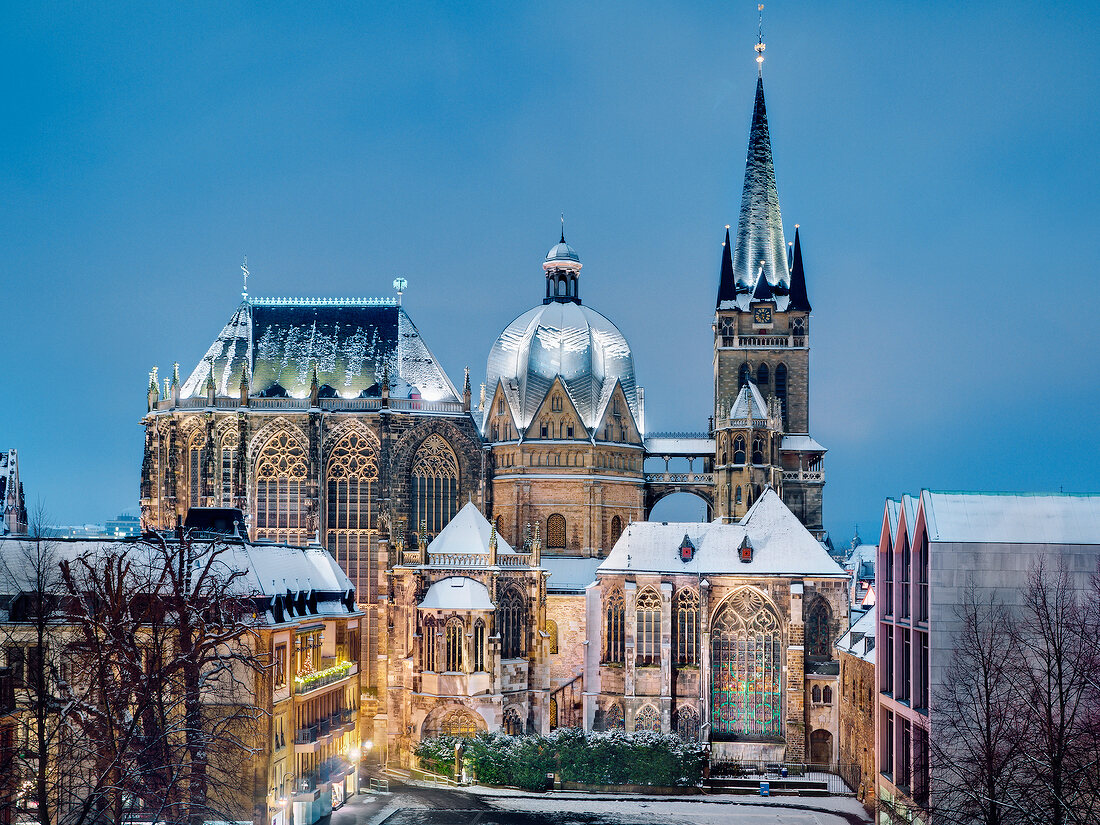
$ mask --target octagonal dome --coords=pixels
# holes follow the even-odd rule
[[[550,249],[546,256],[546,262],[563,261],[579,262],[579,256],[574,248],[563,240]]]
[[[595,310],[577,303],[550,302],[533,308],[512,321],[500,335],[491,349],[487,365],[487,390],[494,394],[499,380],[502,384],[514,417],[520,429],[526,429],[555,379],[561,378],[585,426],[591,430],[598,425],[616,384],[620,383],[635,421],[641,422],[632,354],[626,339],[611,321]]]

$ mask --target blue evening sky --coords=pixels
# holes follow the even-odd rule
[[[0,266],[3,288],[0,448],[18,447],[28,502],[42,501],[54,522],[100,521],[137,504],[147,372],[192,369],[239,301],[241,258],[248,255],[255,295],[387,295],[395,274],[409,278],[406,307],[457,384],[467,363],[477,385],[494,335],[541,296],[541,262],[566,213],[568,239],[582,255],[581,298],[614,319],[633,345],[650,430],[704,430],[712,401],[711,330],[723,225],[736,222],[755,79],[755,2],[595,3],[337,3],[7,4],[0,18]],[[781,205],[788,233],[800,222],[812,304],[811,431],[828,448],[825,525],[843,542],[857,523],[874,539],[885,497],[924,486],[949,489],[1098,490],[1100,390],[1097,357],[1100,89],[1100,5],[1092,3],[794,3],[787,0],[765,8],[765,81]]]

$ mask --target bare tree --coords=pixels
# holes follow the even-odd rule
[[[937,782],[932,804],[937,821],[991,825],[1006,825],[1020,821],[1019,791],[1016,786],[1028,722],[1016,711],[1017,700],[1013,677],[1019,653],[1012,630],[1014,618],[996,596],[979,594],[971,580],[966,589],[963,602],[955,609],[959,627],[953,638],[954,654],[935,699],[937,731],[930,744],[932,766]]]
[[[1014,626],[1014,640],[1021,652],[1014,673],[1019,701],[1029,720],[1028,746],[1023,750],[1029,805],[1029,822],[1047,825],[1096,822],[1100,814],[1100,801],[1093,790],[1098,756],[1095,705],[1100,677],[1096,635],[1100,629],[1094,597],[1079,589],[1062,558],[1054,571],[1042,557],[1035,564],[1029,576],[1019,620]]]

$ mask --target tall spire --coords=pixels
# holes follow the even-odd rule
[[[737,289],[733,271],[731,252],[729,225],[727,225],[723,245],[720,280],[717,298],[718,309],[724,302],[736,300]]]
[[[776,186],[764,95],[762,77],[758,77],[754,109],[748,147],[743,193],[733,257],[733,267],[739,291],[751,291],[755,284],[757,270],[761,259],[765,262],[763,270],[771,285],[787,286],[786,247]]]
[[[790,273],[789,309],[810,312],[811,306],[808,300],[799,236],[799,228],[796,223],[792,265]]]

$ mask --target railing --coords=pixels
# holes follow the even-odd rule
[[[644,483],[654,484],[658,483],[679,484],[704,484],[709,485],[714,483],[714,473],[648,473],[644,475]]]
[[[377,778],[371,777],[369,780],[369,790],[373,792],[382,792],[389,793],[389,780],[385,778]]]
[[[805,470],[800,469],[796,470],[783,470],[783,481],[808,481],[815,482],[824,480],[824,472],[820,470]]]
[[[358,671],[355,663],[345,662],[328,669],[302,677],[296,677],[294,681],[294,693],[301,695],[340,681],[353,675]]]
[[[707,439],[711,437],[705,432],[652,432],[646,434],[646,440],[653,439]]]
[[[848,784],[845,778],[859,775],[859,766],[845,763],[806,763],[742,760],[731,762],[715,762],[711,764],[709,781],[719,783],[724,780],[784,782],[793,786],[814,784],[821,785],[831,794],[852,794],[856,789]]]
[[[249,398],[246,408],[237,397],[221,397],[216,399],[214,406],[219,409],[290,410],[309,410],[311,406],[309,398]],[[462,401],[426,401],[419,399],[389,399],[388,408],[395,411],[458,414],[464,413]],[[368,412],[382,410],[382,398],[320,398],[316,406],[323,410]],[[209,405],[206,396],[182,399],[176,402],[169,398],[156,402],[156,410],[177,410],[206,409]]]
[[[741,336],[720,336],[720,344],[721,348],[760,347],[804,348],[806,344],[806,336],[784,335],[769,335],[761,336],[757,335]]]
[[[295,745],[311,744],[316,742],[319,736],[319,726],[314,725],[303,728],[297,728],[295,736]]]
[[[716,429],[741,428],[750,428],[754,427],[761,428],[768,426],[768,419],[764,418],[742,418],[720,419],[715,422]]]
[[[435,567],[447,567],[463,569],[473,567],[488,567],[490,563],[490,555],[482,553],[448,553],[444,554],[428,553],[428,565]],[[502,554],[497,556],[497,565],[502,567],[519,568],[530,564],[530,554],[518,552],[514,554]],[[418,562],[419,556],[415,551],[406,551],[404,555],[412,557],[404,559],[406,564]]]

